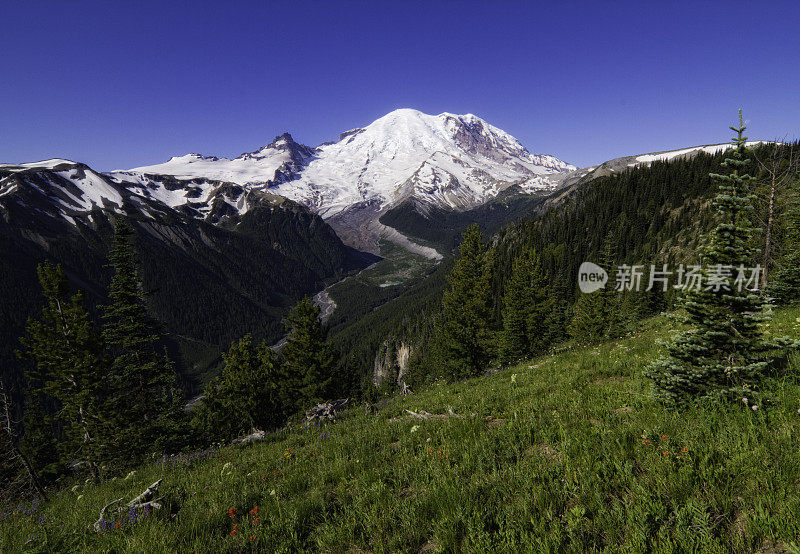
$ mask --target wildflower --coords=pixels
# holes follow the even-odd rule
[[[253,523],[256,524],[260,523],[260,518],[256,517],[255,519],[254,517]]]
[[[250,515],[256,515],[258,512],[260,507],[256,506],[249,511]]]
[[[684,446],[681,451],[683,453],[687,452],[688,450],[689,449],[685,446]]]
[[[750,408],[754,411],[757,411],[758,410],[758,406],[756,405],[754,405]]]
[[[410,433],[414,433],[419,430],[419,426],[418,425],[415,425],[410,429]]]
[[[511,383],[514,384],[515,384],[517,379],[517,375],[516,373],[511,375]]]
[[[249,538],[249,540],[253,541],[255,537],[253,536],[255,535],[251,535]]]
[[[748,403],[748,398],[746,397],[744,397],[741,399],[744,404],[747,405]]]
[[[663,455],[666,456],[668,456],[669,455],[669,451],[663,451]]]
[[[236,516],[237,512],[235,508],[233,507],[231,507],[227,512],[229,516],[229,517],[233,518]]]
[[[661,436],[662,440],[667,440],[668,436],[667,438],[667,434],[666,436],[665,434]]]
[[[238,532],[238,528],[239,528],[238,524],[236,525],[234,525],[234,526],[230,533],[230,536],[236,536]]]

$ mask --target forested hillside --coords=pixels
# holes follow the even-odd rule
[[[288,200],[278,205],[268,204],[228,219],[221,227],[172,213],[156,218],[134,217],[131,221],[135,234],[143,288],[150,293],[147,304],[166,329],[171,352],[188,389],[196,391],[206,378],[205,373],[219,363],[220,353],[234,340],[248,333],[275,343],[284,333],[283,320],[291,304],[375,260],[345,246],[322,219]],[[21,361],[13,354],[26,319],[39,313],[42,303],[36,280],[36,266],[45,260],[62,265],[74,288],[84,290],[92,310],[105,302],[110,275],[106,265],[113,215],[98,208],[72,224],[61,218],[31,217],[17,205],[11,204],[0,224],[0,318],[2,374],[21,391]]]
[[[623,263],[656,264],[695,261],[701,236],[715,223],[715,213],[708,207],[717,189],[708,174],[723,171],[724,152],[712,155],[701,152],[694,156],[629,168],[621,173],[604,176],[557,191],[544,198],[529,201],[527,214],[503,228],[493,237],[486,236],[494,252],[491,291],[493,328],[499,331],[502,325],[503,296],[515,257],[526,249],[536,250],[556,313],[553,322],[556,340],[565,338],[576,296],[578,268],[583,261],[605,262],[608,267]],[[429,342],[436,315],[441,309],[441,300],[450,266],[446,264],[424,282],[377,309],[352,326],[334,330],[333,338],[349,355],[350,368],[365,377],[372,374],[376,350],[384,341],[395,342],[403,340],[416,345],[417,357],[433,347]],[[797,143],[780,145],[767,144],[746,150],[756,177],[756,221],[767,221],[770,176],[766,168],[772,158],[777,160],[776,171],[787,170],[792,152],[798,149]],[[635,300],[652,306],[622,306],[627,313],[620,316],[629,319],[665,308],[674,295],[669,291],[664,299],[643,295]],[[784,222],[772,229],[773,255],[771,263],[777,267],[784,235]],[[407,231],[432,240],[436,235],[425,230],[424,220],[411,219]],[[776,219],[791,206],[790,190],[778,191],[782,199],[774,205]],[[451,215],[457,223],[450,231],[462,231],[470,222]],[[477,215],[476,220],[492,228],[492,222]]]

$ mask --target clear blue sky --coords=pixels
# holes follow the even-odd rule
[[[738,107],[743,107],[752,139],[800,136],[800,1],[740,1],[432,2],[175,2],[3,1],[0,94],[0,161],[19,162],[59,156],[86,162],[100,171],[156,163],[190,151],[231,157],[257,148],[287,129],[299,141],[311,145],[336,138],[341,131],[366,124],[397,107],[412,107],[428,113],[474,113],[516,136],[533,152],[550,153],[582,167],[617,156],[727,140]]]

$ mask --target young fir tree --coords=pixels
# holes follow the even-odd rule
[[[227,353],[223,354],[224,366],[220,374],[205,387],[203,400],[195,415],[195,424],[204,429],[211,439],[236,437],[253,429],[272,430],[281,425],[287,414],[287,407],[281,394],[284,372],[276,353],[264,342],[256,346],[249,335],[232,344]]]
[[[38,409],[46,398],[53,399],[58,409],[57,418],[62,436],[59,445],[62,460],[66,462],[78,461],[86,464],[95,480],[99,477],[98,467],[101,431],[107,419],[103,403],[105,392],[104,387],[106,375],[100,335],[95,329],[83,304],[82,293],[70,295],[69,283],[61,267],[45,263],[38,267],[38,276],[46,302],[40,318],[29,320],[21,342],[24,348],[18,355],[33,361],[35,368],[27,377],[33,388],[30,392],[31,409]]]
[[[569,338],[569,324],[572,318],[572,311],[570,303],[567,299],[568,293],[566,286],[567,279],[560,275],[554,279],[554,286],[551,288],[549,300],[550,309],[546,315],[546,345],[552,345],[560,343]]]
[[[445,373],[453,380],[481,374],[486,368],[493,355],[495,348],[495,337],[490,327],[491,319],[491,279],[493,262],[492,253],[488,246],[483,243],[482,235],[477,225],[472,225],[464,234],[459,250],[460,255],[447,279],[448,285],[443,296],[443,311],[440,318],[437,333],[437,350]]]
[[[286,328],[288,334],[285,346],[279,351],[285,363],[285,380],[284,391],[285,401],[293,407],[293,411],[305,409],[329,395],[336,367],[336,355],[327,340],[327,330],[319,320],[320,308],[314,305],[310,298],[305,297],[292,309],[287,319]]]
[[[614,291],[615,286],[613,268],[615,257],[615,235],[611,234],[606,238],[601,257],[600,264],[609,274],[609,280],[604,287],[591,293],[580,294],[573,308],[573,316],[569,326],[569,332],[575,341],[581,344],[595,344],[622,334],[623,317],[620,311],[619,299]]]
[[[500,334],[499,349],[500,361],[504,364],[514,363],[540,352],[545,348],[548,333],[547,318],[551,310],[551,305],[545,278],[542,271],[537,253],[532,249],[527,248],[514,260],[512,271],[507,283],[504,298],[504,306],[502,316],[503,328]]]
[[[684,298],[685,322],[690,328],[678,335],[668,346],[667,355],[648,368],[647,374],[653,381],[655,395],[667,404],[682,404],[697,398],[711,396],[733,398],[752,397],[770,361],[769,352],[780,344],[765,340],[760,324],[766,317],[763,297],[736,281],[743,269],[752,267],[755,253],[752,241],[754,230],[750,220],[752,201],[749,185],[752,178],[747,172],[749,160],[745,159],[745,129],[740,109],[738,126],[730,128],[738,134],[733,140],[735,146],[722,165],[730,171],[727,175],[710,174],[720,184],[714,203],[720,221],[707,239],[702,258],[705,282],[700,289],[690,289]]]
[[[116,222],[115,233],[109,255],[109,265],[114,271],[108,294],[111,303],[104,307],[103,338],[112,357],[109,373],[111,393],[109,400],[115,415],[113,436],[108,439],[109,447],[117,459],[129,462],[142,458],[146,453],[157,451],[169,436],[180,412],[179,406],[180,396],[175,386],[176,378],[173,367],[160,344],[162,337],[158,323],[150,317],[139,277],[133,242],[133,230],[123,218]]]

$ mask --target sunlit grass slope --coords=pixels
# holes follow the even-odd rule
[[[0,516],[0,552],[90,551],[129,552],[330,551],[334,552],[475,551],[749,552],[773,547],[793,549],[800,532],[800,389],[794,376],[770,383],[777,403],[754,410],[744,404],[723,409],[707,405],[676,413],[657,404],[649,396],[649,383],[642,376],[643,368],[662,351],[656,340],[669,337],[671,324],[663,317],[645,321],[639,333],[595,348],[570,350],[533,360],[513,369],[451,385],[440,385],[385,404],[376,415],[357,407],[323,429],[287,430],[251,446],[221,448],[151,463],[128,477],[95,486],[81,483],[42,505],[3,506]],[[162,477],[165,509],[151,513],[110,515],[102,533],[89,530],[103,504],[122,496],[128,500]],[[772,326],[776,333],[799,336],[798,309],[778,312]],[[411,418],[405,409],[447,415],[450,407],[455,415],[422,421]]]

